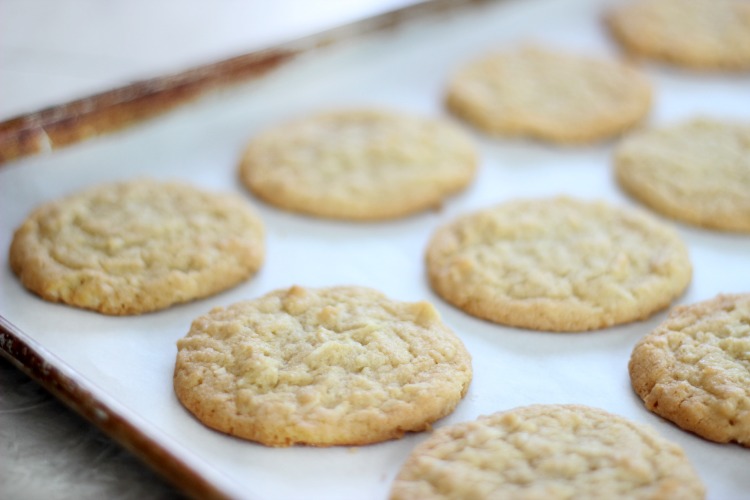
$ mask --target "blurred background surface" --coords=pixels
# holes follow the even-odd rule
[[[132,81],[179,71],[273,45],[407,5],[420,2],[412,0],[161,0],[0,0],[0,120],[109,89]]]

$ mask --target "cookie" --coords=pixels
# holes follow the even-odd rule
[[[48,301],[59,302],[112,315],[130,315],[153,311],[213,294],[238,284],[256,272],[264,258],[264,230],[261,222],[242,198],[199,190],[188,185],[147,180],[138,180],[94,187],[38,207],[16,231],[10,249],[10,265],[25,287]]]
[[[637,0],[624,3],[610,12],[607,18],[609,29],[617,41],[632,54],[691,68],[709,70],[750,70],[750,4],[745,0]]]
[[[269,129],[251,140],[244,153],[240,166],[240,176],[245,185],[262,200],[286,210],[328,218],[356,220],[378,220],[396,218],[439,206],[445,198],[464,189],[473,180],[477,164],[477,155],[471,139],[454,125],[439,119],[430,119],[392,112],[372,110],[348,110],[313,115]]]
[[[451,111],[487,133],[499,136],[524,136],[556,143],[569,144],[591,143],[614,136],[634,126],[645,117],[651,107],[651,87],[647,80],[636,70],[621,62],[553,51],[537,47],[524,47],[510,51],[493,53],[469,64],[458,71],[448,85],[446,103]]]
[[[750,232],[750,124],[743,124],[704,119],[699,119],[666,128],[644,131],[627,138],[616,148],[614,159],[616,177],[619,183],[628,193],[658,212],[681,221],[708,228],[729,231]]]
[[[560,499],[565,498],[588,499],[703,499],[705,490],[696,472],[679,446],[664,439],[651,429],[598,409],[577,405],[533,405],[482,417],[475,421],[441,428],[413,451],[394,482],[391,492],[391,499]]]
[[[187,336],[179,340],[173,387],[181,403],[207,426],[232,435],[272,446],[299,444],[319,446],[368,444],[400,437],[407,431],[424,431],[434,421],[450,413],[466,393],[472,376],[470,356],[461,342],[442,322],[435,308],[427,302],[408,303],[391,300],[377,291],[360,287],[338,287],[311,289],[296,286],[224,308],[217,308],[194,321]]]
[[[628,365],[633,389],[644,401],[648,409],[680,426],[709,440],[724,443],[732,441],[750,448],[750,294],[720,295],[713,299],[688,306],[674,308],[665,322],[639,342],[634,349]]]
[[[549,199],[516,200],[461,217],[436,231],[427,247],[426,262],[431,287],[444,299],[472,315],[502,324],[540,330],[561,331],[585,331],[643,319],[665,307],[686,288],[691,278],[691,267],[687,249],[675,231],[640,211],[611,206],[603,202],[592,202],[561,197]]]

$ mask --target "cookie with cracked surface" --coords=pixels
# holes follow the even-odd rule
[[[401,437],[405,432],[428,430],[432,422],[450,413],[466,393],[472,376],[470,356],[460,340],[442,322],[435,308],[427,302],[409,303],[391,300],[376,290],[359,287],[338,287],[311,289],[296,286],[224,308],[217,308],[194,321],[188,335],[180,340],[174,376],[175,391],[182,404],[207,426],[232,435],[272,446],[303,444],[317,446],[362,445]]]
[[[635,69],[621,62],[559,52],[537,47],[524,47],[516,50],[494,53],[470,63],[458,71],[448,85],[446,103],[450,110],[485,132],[499,136],[523,136],[564,144],[579,144],[590,143],[609,138],[633,127],[647,115],[651,105],[651,87],[645,77]]]
[[[446,121],[377,110],[347,110],[312,115],[269,129],[251,140],[244,153],[240,166],[240,176],[247,188],[264,201],[286,210],[322,217],[355,220],[378,220],[396,218],[439,206],[445,198],[462,190],[473,180],[478,161],[474,146],[469,137],[456,126]]]
[[[735,442],[750,448],[750,294],[732,295],[720,295],[713,299],[691,305],[674,308],[665,322],[639,342],[634,349],[629,364],[629,369],[632,385],[649,410],[673,422],[684,429],[716,442]]]
[[[706,119],[697,119],[669,127],[639,132],[627,138],[616,148],[614,157],[615,171],[618,182],[627,192],[656,211],[678,220],[707,228],[727,231],[750,232],[750,125]]]
[[[256,272],[264,259],[264,232],[262,223],[244,200],[239,197],[207,192],[182,183],[138,180],[93,187],[38,207],[16,231],[10,249],[10,265],[25,287],[49,301],[58,302],[111,315],[133,315],[157,310],[210,295],[238,284]]]
[[[427,271],[432,288],[444,299],[468,313],[501,324],[539,330],[564,331],[585,331],[643,319],[664,308],[685,289],[691,279],[691,268],[687,248],[675,231],[639,210],[616,207],[603,203],[560,198],[517,200],[461,217],[437,230],[429,243],[426,254]]]
[[[750,70],[750,3],[744,0],[639,0],[628,2],[612,10],[607,17],[607,24],[615,39],[629,52],[636,55],[695,69],[714,70]]]
[[[392,487],[391,499],[507,498],[520,499],[563,498],[590,499],[610,498],[645,499],[701,499],[705,497],[705,490],[696,472],[679,446],[664,439],[650,428],[595,408],[578,405],[532,405],[481,417],[477,420],[438,429],[428,440],[416,447],[402,468]]]

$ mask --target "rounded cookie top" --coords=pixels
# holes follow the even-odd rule
[[[533,329],[559,331],[584,331],[642,319],[665,307],[687,287],[691,277],[691,267],[686,246],[672,229],[639,211],[611,206],[602,202],[590,202],[560,197],[551,199],[517,200],[461,217],[436,231],[427,247],[426,258],[428,274],[432,288],[447,301],[473,315],[499,323]]]
[[[458,71],[448,85],[446,104],[455,113],[486,132],[496,135],[520,135],[560,143],[589,143],[613,136],[636,125],[649,112],[651,101],[651,86],[638,71],[622,63],[591,57],[557,52],[536,47],[525,47],[511,51],[494,53],[473,62]]]
[[[643,131],[627,138],[616,148],[614,159],[616,175],[619,184],[633,196],[661,213],[679,220],[709,228],[731,231],[750,232],[750,124],[743,124],[704,119],[699,119],[665,128]]]
[[[639,342],[634,349],[628,365],[633,388],[644,401],[648,409],[687,430],[716,442],[736,442],[750,448],[750,294],[736,295],[721,295],[713,299],[691,305],[674,308],[665,322]]]
[[[474,177],[477,164],[477,157],[472,141],[457,127],[445,121],[376,110],[347,110],[313,115],[272,128],[252,139],[246,149],[240,167],[240,176],[247,187],[260,198],[283,209],[324,217],[357,220],[373,220],[395,218],[439,206],[444,198],[465,188]]]
[[[744,0],[638,0],[627,2],[611,11],[607,18],[610,30],[616,39],[629,51],[635,54],[684,66],[699,69],[724,69],[739,70],[750,69],[750,4]]]
[[[10,249],[10,265],[25,286],[44,299],[113,315],[140,314],[210,295],[235,285],[252,275],[261,265],[264,255],[264,230],[261,222],[245,201],[238,197],[206,192],[187,185],[149,180],[138,180],[94,187],[38,207],[16,231]]]
[[[475,421],[441,428],[413,451],[394,482],[391,492],[391,499],[508,498],[521,499],[564,498],[590,499],[609,498],[646,499],[701,499],[706,494],[703,485],[680,447],[662,438],[651,429],[598,409],[577,405],[533,405],[481,417]]]
[[[272,446],[303,444],[319,446],[367,444],[400,437],[407,431],[423,431],[434,421],[452,412],[467,390],[472,376],[470,356],[461,342],[441,321],[438,312],[427,302],[409,303],[393,301],[377,291],[359,287],[340,287],[309,289],[296,286],[289,289],[275,291],[257,299],[215,309],[194,321],[188,335],[179,341],[174,378],[175,390],[182,404],[207,426],[237,436]]]

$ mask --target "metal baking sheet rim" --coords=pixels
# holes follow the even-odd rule
[[[51,152],[102,135],[116,132],[162,115],[215,91],[263,77],[290,62],[298,56],[357,39],[365,35],[381,33],[409,25],[416,20],[440,17],[470,6],[488,3],[493,0],[415,0],[412,4],[291,41],[188,69],[175,74],[169,74],[131,83],[121,87],[11,118],[0,122],[0,169],[4,165],[27,156]]]
[[[118,404],[108,400],[107,394],[100,391],[66,363],[47,350],[0,314],[0,354],[20,370],[36,381],[57,398],[144,461],[164,477],[187,493],[198,498],[222,500],[232,498],[219,489],[210,481],[197,472],[183,460],[153,439],[130,419],[123,417],[124,413]]]

